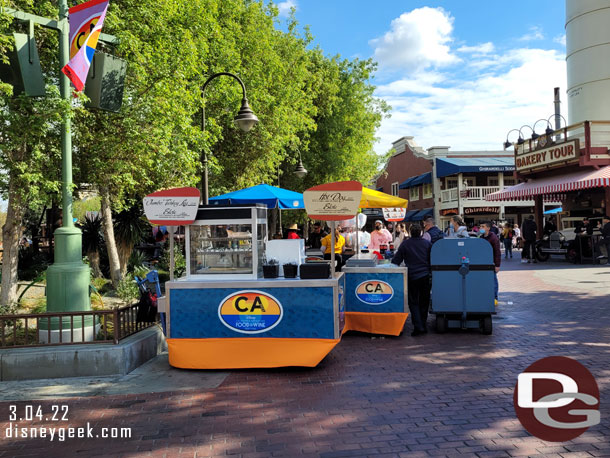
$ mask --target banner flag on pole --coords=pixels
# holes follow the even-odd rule
[[[70,49],[70,61],[61,70],[70,80],[78,92],[84,88],[85,83],[103,24],[108,6],[109,0],[91,0],[82,4],[73,7],[69,9],[69,13],[70,33],[69,37]]]

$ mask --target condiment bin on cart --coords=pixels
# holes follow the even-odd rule
[[[485,334],[492,334],[492,316],[495,312],[493,251],[490,242],[480,238],[446,238],[438,241],[432,246],[431,253],[432,286],[431,303],[431,313],[436,314],[436,331],[442,333],[449,327],[478,328]]]

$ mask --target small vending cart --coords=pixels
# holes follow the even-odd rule
[[[223,206],[211,205],[199,207],[195,221],[186,227],[186,250],[187,272],[185,277],[166,283],[165,309],[167,313],[167,339],[170,365],[178,368],[201,369],[254,368],[291,366],[316,366],[340,341],[344,319],[344,277],[305,280],[301,279],[263,278],[262,268],[267,238],[267,206],[238,204]]]
[[[372,253],[359,253],[348,261],[347,266],[343,268],[346,279],[346,321],[344,332],[351,330],[370,333],[397,336],[402,333],[408,314],[407,287],[407,268],[395,266],[387,261],[379,263],[376,256]],[[407,200],[363,187],[360,208],[384,208],[384,213],[388,221],[400,220],[400,215],[404,218],[403,210],[408,204]],[[385,210],[389,207],[393,207],[390,212]]]

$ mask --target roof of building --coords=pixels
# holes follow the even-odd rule
[[[432,172],[428,172],[414,177],[410,177],[399,185],[399,189],[405,189],[417,186],[419,185],[432,183]]]

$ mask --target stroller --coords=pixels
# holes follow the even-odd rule
[[[158,273],[156,270],[151,271],[143,278],[136,276],[134,276],[140,292],[140,297],[138,310],[136,320],[139,323],[149,323],[157,321],[157,299],[161,296],[161,292]]]

